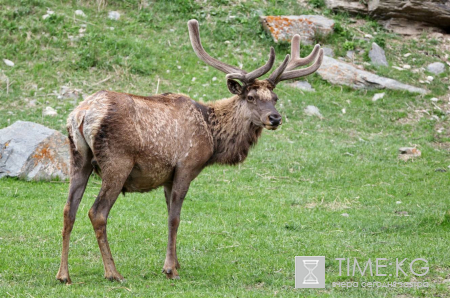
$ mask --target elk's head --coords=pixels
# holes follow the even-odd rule
[[[200,40],[199,31],[199,26],[197,20],[189,20],[188,25],[189,33],[192,46],[196,54],[201,60],[226,74],[228,90],[233,94],[238,95],[243,104],[247,106],[251,120],[254,125],[268,129],[275,130],[282,122],[282,118],[275,107],[278,97],[273,91],[279,82],[285,80],[292,79],[308,75],[316,71],[321,65],[323,58],[323,51],[318,44],[316,45],[310,55],[304,58],[300,58],[300,51],[299,46],[300,40],[300,36],[296,35],[292,38],[291,45],[291,56],[288,54],[278,68],[265,80],[259,80],[257,79],[270,71],[275,61],[275,53],[273,48],[270,49],[269,59],[265,65],[251,72],[247,72],[239,68],[229,65],[211,57],[203,48]],[[297,67],[306,65],[314,61],[312,65],[306,68],[295,70]]]

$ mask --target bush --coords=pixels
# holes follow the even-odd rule
[[[309,4],[313,7],[316,8],[320,8],[325,7],[325,1],[323,0],[309,0]]]
[[[343,48],[347,51],[354,50],[356,47],[354,42],[352,41],[345,41],[343,45]]]

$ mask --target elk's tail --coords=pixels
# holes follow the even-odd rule
[[[71,148],[71,154],[73,158],[76,158],[79,154],[81,158],[82,157],[87,158],[88,156],[92,156],[92,150],[89,145],[85,138],[83,130],[84,128],[84,111],[79,111],[75,110],[69,115],[67,123],[67,127]]]

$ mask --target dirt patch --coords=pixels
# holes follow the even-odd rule
[[[323,200],[320,202],[315,201],[307,203],[304,206],[305,208],[312,209],[320,207],[334,211],[339,211],[343,210],[350,209],[356,205],[359,205],[359,200],[358,202],[359,197],[354,198],[356,199],[342,199],[344,200],[338,199],[338,198],[331,202],[324,202]]]
[[[403,125],[410,124],[415,124],[419,122],[423,117],[427,116],[431,116],[431,115],[427,110],[423,109],[424,110],[415,110],[407,114],[407,117],[398,119],[397,122],[398,123]]]

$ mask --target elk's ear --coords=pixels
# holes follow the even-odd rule
[[[237,81],[232,79],[228,79],[227,81],[227,85],[229,90],[232,94],[241,95],[243,90],[243,88]]]

